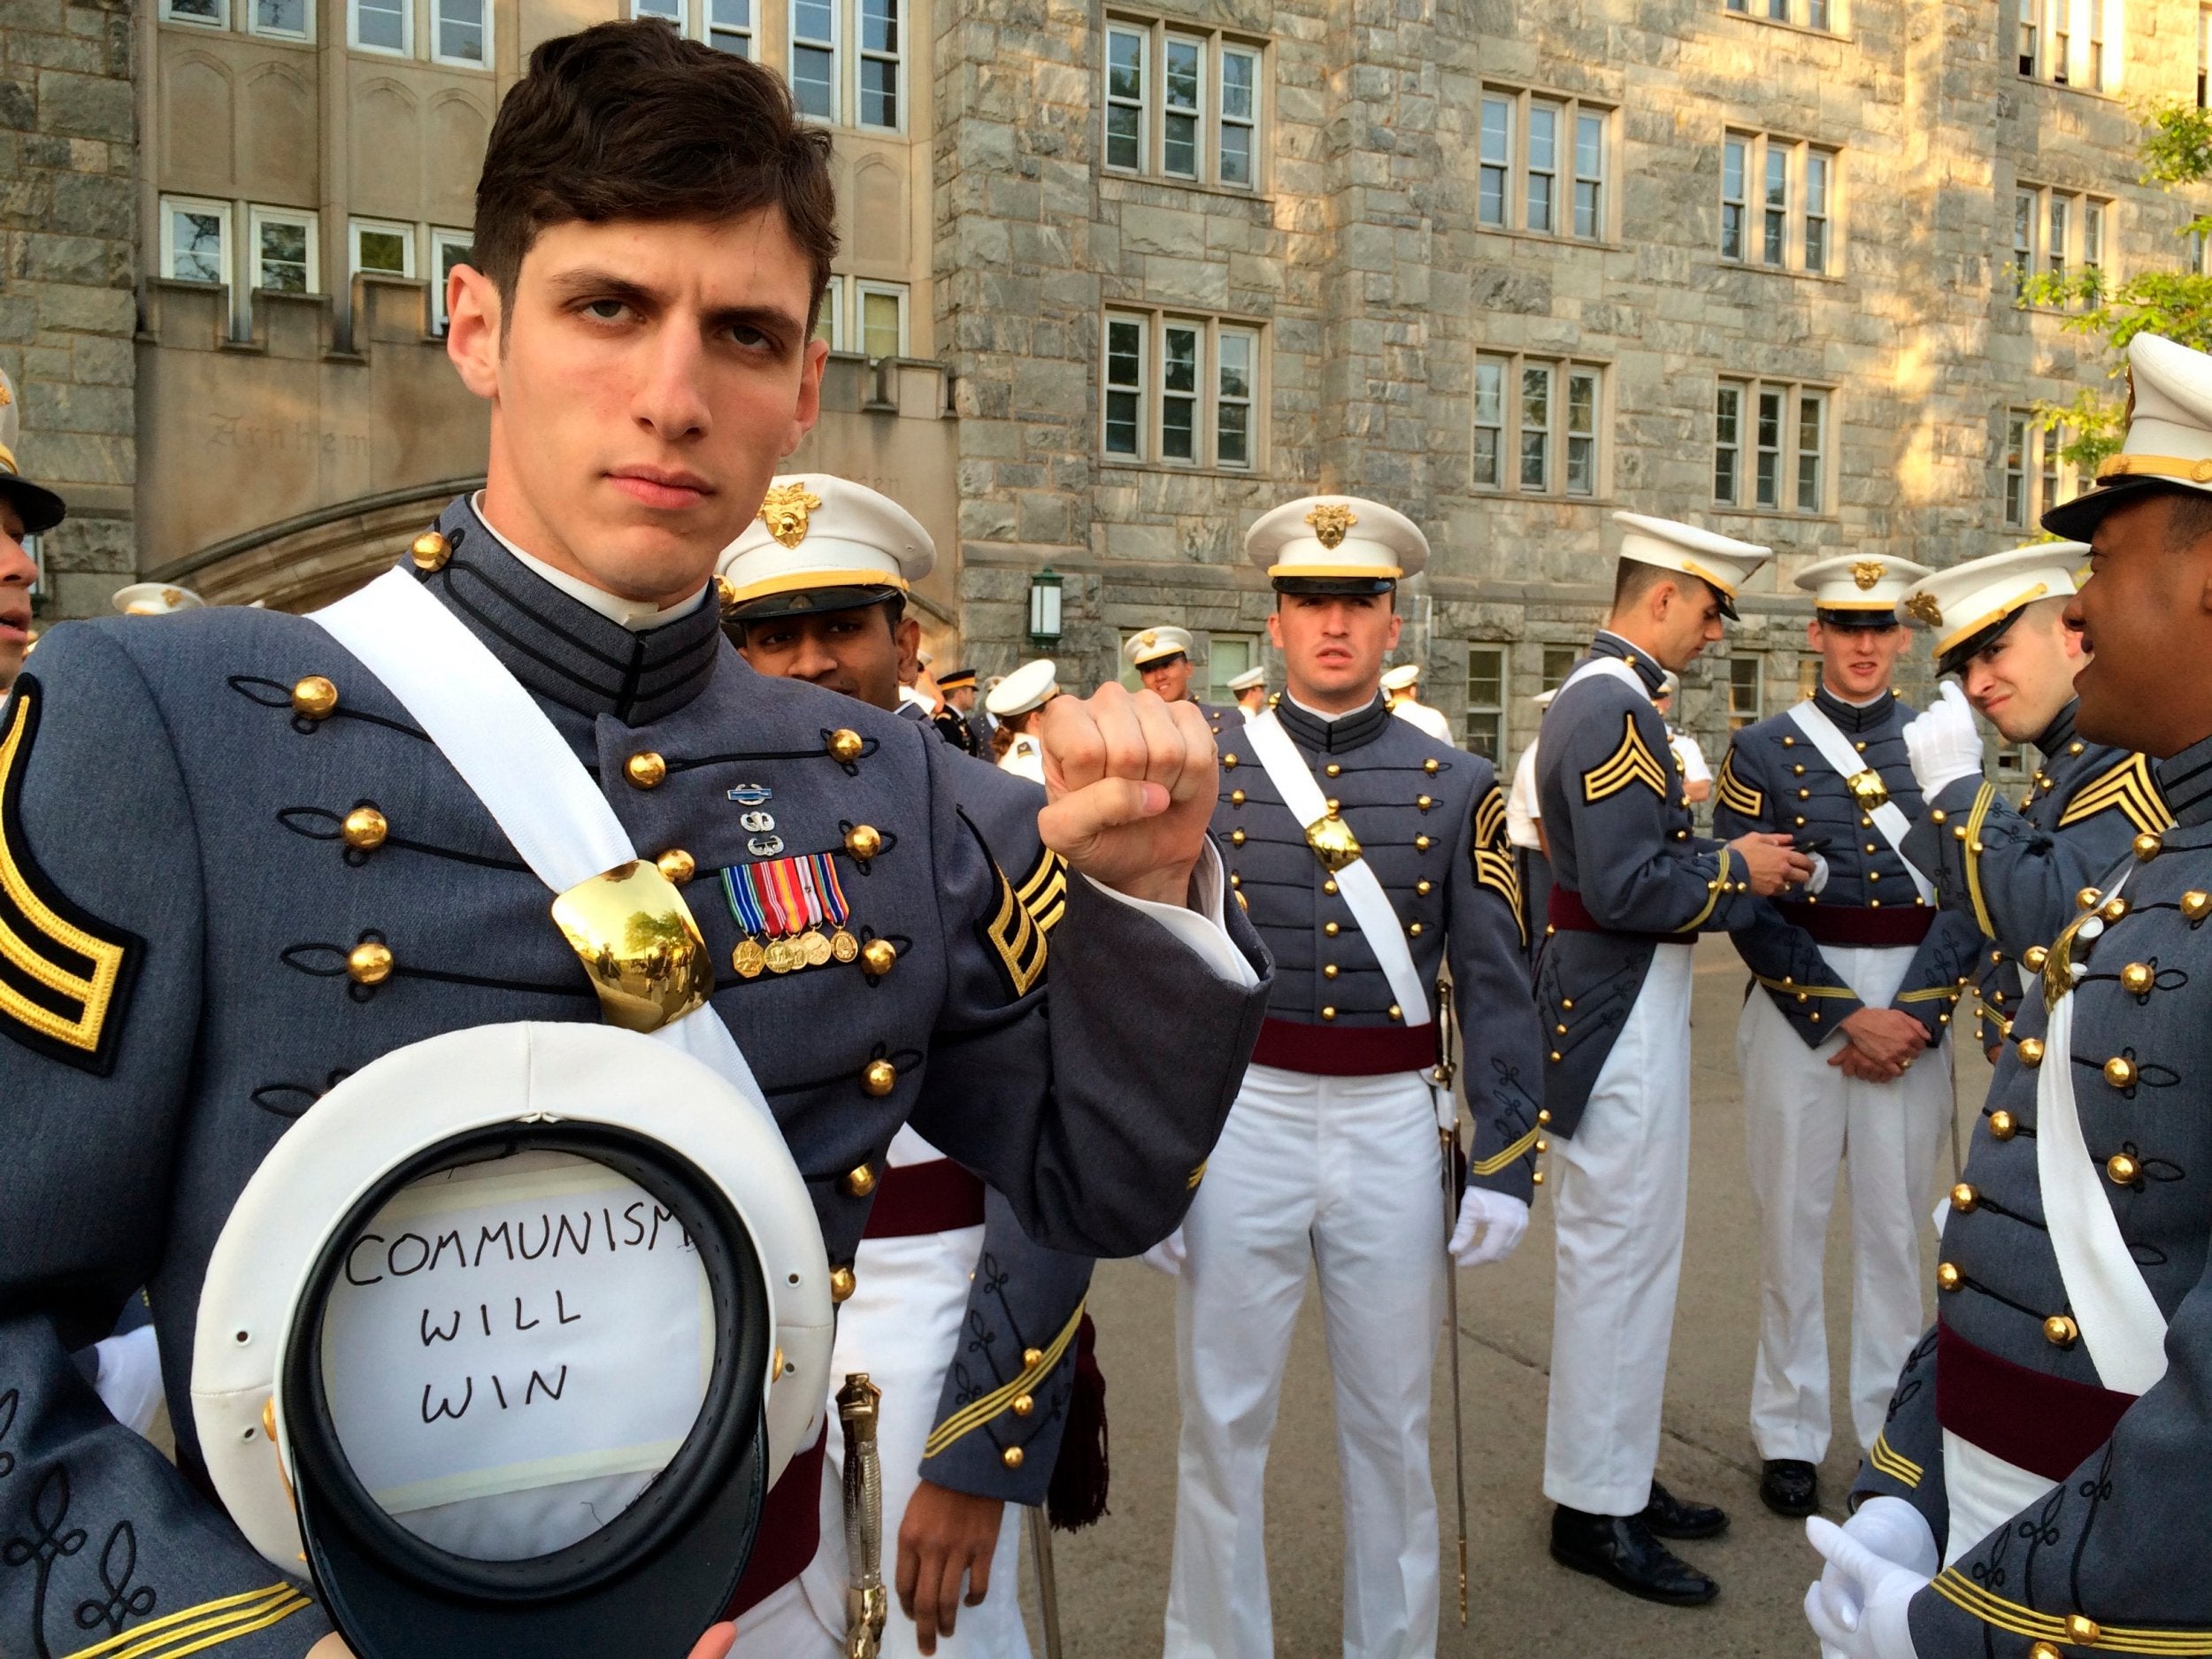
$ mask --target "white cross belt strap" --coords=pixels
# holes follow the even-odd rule
[[[309,616],[364,664],[404,706],[499,825],[534,874],[557,895],[634,861],[639,856],[597,783],[522,686],[480,640],[403,569],[394,569],[353,595]],[[710,1065],[754,1108],[773,1119],[749,1064],[723,1020],[704,1003],[650,1033]]]
[[[1649,688],[1633,669],[1620,658],[1609,656],[1593,656],[1586,658],[1569,674],[1554,694],[1555,700],[1569,687],[1585,678],[1604,675],[1622,680],[1648,703],[1650,696]]]
[[[2127,1246],[2112,1208],[2103,1169],[2086,1147],[2078,1112],[2071,1064],[2071,1029],[2075,996],[2070,984],[2081,976],[2070,959],[2074,940],[2095,941],[2106,925],[2093,910],[2053,943],[2046,972],[2065,977],[2068,987],[2051,1009],[2045,1040],[2046,1058],[2037,1070],[2036,1151],[2039,1183],[2049,1236],[2073,1316],[2105,1388],[2139,1396],[2160,1379],[2166,1370],[2166,1321]],[[2131,861],[2101,891],[2104,902],[2118,895],[2133,867]]]
[[[1333,871],[1339,888],[1374,954],[1409,1027],[1428,1024],[1432,1018],[1427,991],[1413,962],[1402,925],[1371,866],[1361,857]],[[1310,828],[1330,815],[1325,796],[1271,710],[1246,723],[1253,750],[1295,820]]]
[[[1816,703],[1808,700],[1791,708],[1789,717],[1812,742],[1821,756],[1847,783],[1870,771],[1862,754]],[[1903,854],[1903,843],[1910,826],[1901,810],[1884,795],[1881,804],[1869,807],[1855,788],[1854,796],[1905,865],[1923,903],[1933,903],[1936,891],[1925,876]]]

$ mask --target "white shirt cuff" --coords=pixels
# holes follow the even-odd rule
[[[1228,934],[1224,914],[1225,883],[1217,849],[1210,838],[1193,875],[1194,905],[1173,905],[1137,898],[1093,881],[1096,890],[1152,918],[1195,952],[1220,979],[1247,990],[1259,985],[1258,973]]]

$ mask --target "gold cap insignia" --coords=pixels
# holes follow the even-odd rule
[[[1870,560],[1855,563],[1851,567],[1851,573],[1860,591],[1870,591],[1880,582],[1886,573],[1886,566],[1879,561]]]
[[[811,511],[822,508],[823,501],[803,484],[794,483],[772,487],[765,495],[758,516],[767,526],[773,540],[788,549],[795,549],[807,536]]]
[[[4,377],[0,375],[0,407],[5,407],[14,402],[12,388]]]
[[[1932,593],[1922,592],[1911,595],[1905,603],[1905,609],[1909,616],[1931,628],[1939,628],[1944,626],[1944,618],[1939,603]]]
[[[1156,642],[1157,635],[1154,631],[1148,630],[1139,636],[1139,644],[1142,647],[1148,648]]]
[[[1351,526],[1359,521],[1349,507],[1340,503],[1325,502],[1317,504],[1304,516],[1304,521],[1313,528],[1317,539],[1325,549],[1333,549],[1340,546]]]

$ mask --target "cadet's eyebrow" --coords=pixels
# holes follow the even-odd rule
[[[582,267],[551,277],[549,283],[557,300],[565,303],[583,299],[618,301],[636,307],[657,308],[664,303],[662,296],[649,287],[611,272]]]

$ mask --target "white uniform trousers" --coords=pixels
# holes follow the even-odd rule
[[[1348,1659],[1425,1659],[1436,1651],[1440,1537],[1428,1453],[1432,1372],[1443,1304],[1443,1216],[1435,1106],[1421,1074],[1325,1078],[1255,1064],[1249,1069],[1183,1229],[1188,1252],[1179,1278],[1178,1369],[1181,1409],[1177,1516],[1165,1629],[1166,1659],[1271,1659],[1275,1651],[1264,1552],[1263,1475],[1288,1349],[1310,1265],[1318,1272],[1333,1380],[1345,1531],[1343,1651]]]
[[[972,1274],[979,1256],[984,1229],[975,1226],[941,1233],[864,1240],[855,1255],[856,1294],[840,1308],[831,1372],[833,1394],[849,1372],[864,1371],[883,1392],[877,1436],[883,1490],[883,1578],[892,1597],[881,1651],[887,1659],[916,1659],[915,1625],[896,1605],[896,1538],[906,1504],[918,1487],[924,1446],[935,1421],[946,1374],[962,1335]],[[831,1408],[821,1497],[821,1547],[798,1580],[781,1588],[742,1617],[734,1659],[841,1659],[845,1650],[846,1590],[849,1581],[843,1530],[842,1429]],[[1009,1503],[1005,1509],[987,1596],[980,1607],[960,1607],[954,1635],[938,1639],[940,1659],[1030,1659],[1018,1601],[1021,1507]],[[920,1162],[895,1145],[893,1163]],[[905,1130],[898,1139],[928,1144]]]
[[[1685,1226],[1689,1147],[1691,946],[1661,944],[1571,1137],[1553,1137],[1555,1289],[1544,1483],[1545,1496],[1575,1509],[1612,1517],[1638,1514],[1646,1507],[1655,1467]]]
[[[1743,1084],[1751,1200],[1762,1244],[1760,1335],[1752,1385],[1750,1424],[1761,1457],[1821,1463],[1831,1442],[1830,1373],[1824,1308],[1824,1257],[1839,1168],[1847,1158],[1853,1256],[1852,1344],[1848,1387],[1853,1425],[1863,1450],[1880,1432],[1904,1360],[1924,1331],[1920,1240],[1927,1228],[1933,1177],[1954,1097],[1949,1043],[1926,1050],[1901,1079],[1885,1085],[1855,1080],[1828,1064],[1846,1041],[1839,1033],[1816,1048],[1808,1048],[1763,989],[1754,988],[1740,1019],[1737,1050]],[[1829,948],[1823,954],[1847,986],[1870,1007],[1887,1007],[1916,953],[1911,947]]]

